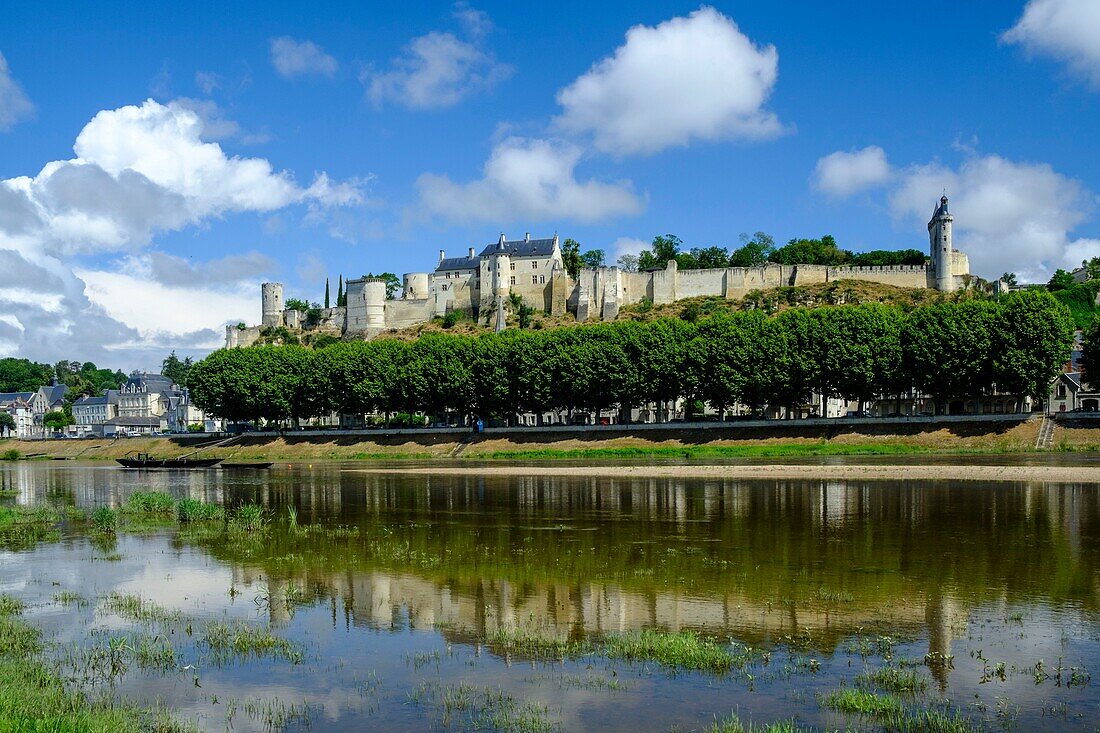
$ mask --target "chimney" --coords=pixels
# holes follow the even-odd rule
[[[524,241],[527,243],[531,242],[530,241],[530,234],[528,231],[526,234],[525,232],[525,237]]]
[[[475,248],[471,246],[468,250],[468,257],[471,258],[475,257]]]
[[[439,261],[442,262],[445,257],[445,250],[441,249],[439,251]]]

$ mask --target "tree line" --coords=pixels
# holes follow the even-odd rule
[[[973,299],[912,308],[881,304],[792,309],[770,316],[758,310],[721,313],[691,322],[680,319],[614,322],[538,331],[512,329],[476,336],[430,333],[410,342],[393,339],[339,342],[317,350],[298,346],[260,346],[216,351],[192,367],[187,379],[193,401],[205,411],[232,421],[290,421],[330,414],[400,413],[443,414],[504,418],[521,413],[599,411],[679,400],[703,401],[722,411],[741,404],[758,413],[766,407],[803,405],[811,393],[865,401],[905,395],[913,390],[943,402],[998,392],[1041,399],[1069,356],[1074,326],[1066,308],[1045,292],[1023,291],[992,300]]]
[[[705,269],[719,269],[729,267],[761,267],[771,263],[788,265],[873,266],[925,265],[927,258],[923,252],[915,249],[895,250],[875,250],[859,253],[840,248],[831,235],[825,235],[819,239],[792,239],[784,246],[776,246],[774,239],[763,231],[751,235],[741,234],[742,246],[729,250],[720,246],[686,248],[680,238],[673,234],[661,235],[654,238],[649,249],[637,254],[624,254],[617,259],[616,265],[626,271],[664,269],[669,261],[675,260],[680,270]],[[567,238],[562,245],[563,265],[574,280],[582,267],[596,268],[607,264],[604,249],[581,251],[579,242]]]

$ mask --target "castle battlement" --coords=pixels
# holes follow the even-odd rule
[[[626,271],[614,266],[582,269],[575,280],[565,272],[558,238],[507,240],[504,235],[480,251],[470,246],[465,257],[447,257],[442,249],[435,271],[405,273],[401,297],[388,300],[384,280],[364,277],[347,281],[347,307],[326,310],[319,323],[306,324],[300,312],[285,309],[282,283],[262,284],[263,327],[334,331],[369,339],[385,331],[410,327],[459,310],[489,325],[494,318],[501,329],[508,297],[516,294],[529,306],[552,315],[572,312],[579,321],[614,319],[623,305],[647,301],[658,305],[698,296],[739,299],[756,290],[825,283],[845,279],[866,281],[906,288],[923,288],[952,291],[962,287],[969,274],[968,257],[952,247],[952,218],[944,195],[929,221],[929,263],[920,265],[848,266],[768,263],[762,266],[680,270],[673,259],[664,268],[640,272]],[[246,346],[261,338],[261,327],[243,328],[227,326],[226,347]]]

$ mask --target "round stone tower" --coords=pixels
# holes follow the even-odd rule
[[[953,268],[953,252],[952,229],[953,218],[950,214],[948,208],[948,199],[945,194],[941,199],[928,224],[928,228],[930,240],[930,253],[933,271],[934,286],[937,290],[948,292],[955,290],[955,282]]]
[[[374,328],[383,329],[385,325],[385,314],[386,286],[385,281],[378,279],[367,279],[364,284],[364,300],[367,328]]]
[[[282,283],[263,283],[261,287],[262,293],[262,325],[266,327],[278,327],[283,325],[283,312],[284,308],[283,287]]]
[[[403,277],[403,290],[405,299],[427,299],[429,292],[429,273],[419,272],[417,273],[406,273]]]

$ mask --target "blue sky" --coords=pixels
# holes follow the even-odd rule
[[[6,10],[0,45],[0,263],[0,353],[42,359],[83,358],[125,368],[154,366],[169,348],[199,355],[219,343],[224,324],[259,319],[259,281],[281,279],[290,295],[320,300],[325,276],[430,270],[441,247],[455,253],[508,236],[561,234],[616,256],[662,233],[677,233],[688,246],[736,246],[740,232],[766,231],[779,240],[830,233],[849,249],[926,247],[924,224],[943,189],[952,195],[958,246],[970,255],[973,272],[990,278],[1010,269],[1033,281],[1099,253],[1100,5],[1093,0],[1025,0],[939,7],[909,3],[718,3],[410,4],[232,4],[142,10],[114,3],[27,4]]]

